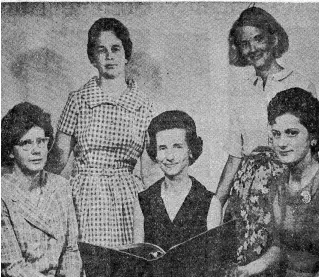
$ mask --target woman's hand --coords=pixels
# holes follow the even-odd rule
[[[248,277],[250,276],[248,271],[245,266],[240,266],[236,267],[231,271],[229,275],[226,276],[228,277]]]

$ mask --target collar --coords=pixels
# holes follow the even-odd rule
[[[269,80],[273,80],[279,82],[280,82],[284,80],[288,77],[293,73],[293,70],[287,69],[285,68],[279,72],[274,74],[270,74],[268,77]],[[255,86],[259,83],[257,82],[262,82],[262,80],[260,76],[256,76],[256,74],[253,74],[247,78],[249,82]]]
[[[146,100],[146,96],[138,91],[137,85],[134,80],[129,80],[127,89],[124,92],[118,99],[114,99],[109,96],[107,92],[103,92],[97,84],[97,76],[91,78],[87,84],[82,88],[84,101],[88,104],[91,109],[95,107],[106,103],[108,104],[121,106],[122,107],[129,111],[134,112],[140,109],[141,106],[145,105]]]
[[[6,204],[10,212],[18,214],[35,226],[52,237],[57,239],[59,232],[52,223],[50,219],[50,215],[40,210],[31,203],[22,190],[19,185],[20,180],[16,178],[13,174],[6,174],[2,176],[1,181],[2,194],[1,197]],[[47,180],[47,174],[48,173],[44,172],[45,177]]]

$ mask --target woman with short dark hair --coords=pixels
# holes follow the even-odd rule
[[[68,181],[62,177],[43,170],[47,159],[48,151],[53,141],[53,131],[50,116],[37,106],[24,102],[13,107],[3,118],[1,122],[1,162],[2,168],[1,189],[1,276],[23,276],[27,277],[34,276],[38,277],[45,276],[66,276],[73,277],[80,276],[81,262],[77,243],[78,231],[73,203]]]
[[[138,192],[143,189],[143,184],[140,178],[134,175],[133,170],[139,158],[144,169],[142,155],[144,148],[147,128],[153,115],[152,105],[145,94],[139,90],[135,81],[126,79],[125,68],[131,57],[132,51],[132,44],[128,30],[121,22],[114,18],[99,18],[91,27],[88,33],[87,51],[90,62],[98,71],[98,76],[93,78],[78,91],[71,92],[58,124],[58,130],[49,168],[55,172],[61,172],[67,163],[70,153],[74,152],[75,159],[73,165],[71,184],[80,232],[80,241],[109,247],[133,243],[133,204]]]
[[[135,242],[149,242],[160,246],[165,250],[211,228],[219,226],[221,218],[221,207],[218,199],[193,177],[188,175],[188,167],[195,162],[202,152],[203,143],[201,138],[197,136],[196,128],[194,120],[186,113],[178,110],[167,111],[159,115],[152,120],[148,129],[150,140],[147,149],[150,157],[158,163],[164,174],[162,178],[146,190],[138,194],[139,201],[136,201],[135,210],[135,219],[134,234]]]

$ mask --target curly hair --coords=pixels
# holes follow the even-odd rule
[[[203,142],[201,137],[197,136],[196,130],[196,126],[194,120],[185,112],[177,110],[172,110],[170,111],[166,111],[152,119],[148,128],[149,139],[149,143],[146,148],[149,155],[152,160],[156,162],[157,150],[156,134],[161,131],[166,130],[178,128],[179,129],[186,129],[186,141],[189,148],[192,154],[189,161],[191,166],[198,158],[201,155],[203,147]]]
[[[120,39],[122,43],[124,49],[125,55],[126,60],[129,61],[131,57],[133,44],[132,43],[129,32],[125,25],[124,25],[118,20],[114,18],[101,18],[94,22],[94,23],[89,30],[88,35],[87,52],[89,60],[93,64],[95,61],[95,52],[96,40],[100,37],[101,32],[108,31],[112,31],[118,39]]]
[[[252,26],[264,31],[269,34],[272,42],[277,35],[278,41],[277,45],[273,49],[275,58],[279,58],[288,50],[289,46],[289,39],[287,34],[283,27],[278,23],[274,17],[264,10],[260,8],[256,7],[251,7],[246,9],[241,13],[239,17],[234,23],[229,33],[228,41],[229,45],[229,63],[236,66],[243,67],[247,66],[248,64],[247,60],[243,56],[240,49],[239,45],[238,34],[238,28],[245,26]]]
[[[49,113],[44,112],[41,108],[37,106],[27,102],[23,102],[14,106],[1,120],[1,166],[13,166],[13,159],[9,156],[12,152],[13,148],[28,131],[34,127],[39,127],[43,129],[46,137],[50,138],[48,145],[48,149],[50,149],[52,145],[53,141],[53,128],[51,124],[51,117]]]
[[[271,126],[275,123],[277,117],[288,113],[297,117],[302,125],[306,128],[310,135],[315,139],[317,139],[317,144],[311,147],[312,153],[314,154],[318,153],[319,149],[319,101],[309,92],[300,88],[294,87],[277,93],[275,97],[271,100],[268,106],[268,121]]]

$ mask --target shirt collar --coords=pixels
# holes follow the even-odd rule
[[[280,82],[287,78],[288,77],[293,73],[293,70],[288,69],[284,68],[284,69],[277,73],[269,75],[269,79]],[[261,77],[260,76],[256,76],[256,74],[253,74],[247,78],[251,84],[253,84],[255,87],[258,83],[258,82],[262,81]]]
[[[116,100],[109,96],[107,92],[103,92],[97,84],[97,77],[93,77],[83,88],[85,91],[83,95],[84,99],[91,108],[107,103],[113,105],[117,105],[122,107],[128,110],[133,112],[140,109],[140,107],[144,105],[145,101],[145,95],[139,92],[137,85],[133,80],[128,81],[128,86],[124,93]]]

